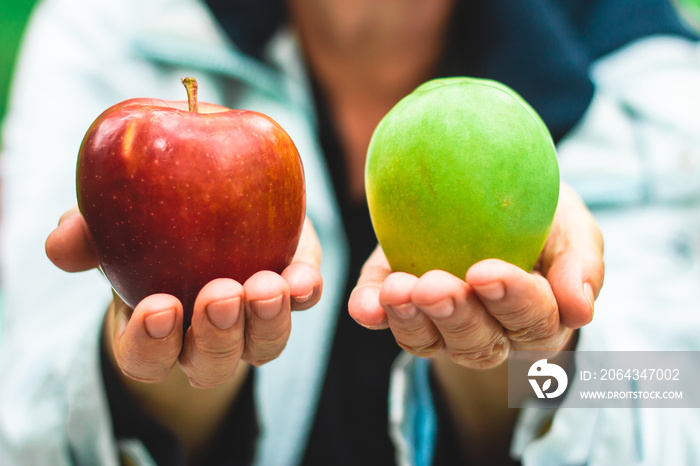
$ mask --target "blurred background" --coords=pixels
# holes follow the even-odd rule
[[[0,0],[0,45],[0,82],[0,123],[3,118],[7,109],[7,100],[11,78],[17,52],[26,23],[32,8],[37,0]],[[700,31],[700,0],[672,0],[680,10],[683,16],[690,26]]]

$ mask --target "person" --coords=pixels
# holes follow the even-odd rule
[[[630,245],[606,254],[606,293],[596,305],[612,315],[626,299],[641,307],[656,273],[697,279],[699,256],[688,239],[679,248],[686,263],[673,258],[658,262],[664,252],[655,243],[641,252],[654,258],[649,276],[640,276],[627,261],[651,236],[626,227],[670,222],[664,236],[692,230],[698,179],[693,167],[698,88],[688,84],[699,70],[697,38],[681,24],[671,5],[664,0],[571,2],[537,0],[473,2],[446,0],[385,1],[159,1],[45,0],[34,14],[16,75],[11,111],[5,126],[3,251],[5,307],[0,354],[0,463],[5,464],[340,464],[689,464],[697,452],[697,412],[632,414],[624,410],[508,409],[505,359],[511,351],[616,348],[613,336],[621,334],[628,350],[653,328],[658,349],[697,327],[684,311],[668,319],[666,328],[640,311],[642,322],[593,316],[593,302],[603,286],[603,241],[598,224],[575,191],[592,204],[606,202],[618,208],[609,217],[614,244]],[[54,230],[54,218],[74,203],[74,161],[82,135],[97,115],[111,104],[138,95],[176,100],[185,74],[198,77],[201,100],[269,114],[288,131],[299,148],[307,176],[307,220],[295,259],[281,274],[259,272],[243,283],[221,278],[206,285],[197,298],[191,327],[182,334],[182,305],[172,296],[157,293],[130,310],[101,278],[84,221],[76,209],[68,210]],[[564,182],[554,224],[536,272],[528,273],[497,259],[476,263],[463,278],[435,270],[418,277],[391,271],[373,235],[364,200],[363,167],[366,146],[375,125],[396,101],[428,78],[454,75],[484,76],[510,84],[541,114],[559,146]],[[689,306],[698,286],[671,295],[659,289],[653,305]],[[671,149],[682,155],[683,169],[648,172],[643,168],[672,165],[657,155]],[[662,435],[648,426],[659,422],[668,428]],[[648,181],[668,181],[651,192]]]

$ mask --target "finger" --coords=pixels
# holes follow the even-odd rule
[[[322,252],[320,242],[312,223],[308,217],[306,217],[304,223],[298,246],[293,259],[292,263],[304,262],[316,269],[320,269],[322,257]]]
[[[542,263],[543,273],[549,281],[559,306],[561,322],[569,328],[578,328],[592,321],[595,300],[603,285],[605,267],[603,257],[604,243],[602,234],[594,218],[581,200],[570,187],[563,185],[552,231],[542,254]]]
[[[234,375],[245,346],[244,329],[244,290],[242,285],[231,279],[217,279],[205,285],[197,296],[193,311],[192,323],[185,335],[184,345],[179,360],[183,371],[188,377],[191,385],[197,388],[211,388],[224,382]]]
[[[312,223],[306,216],[302,232],[296,252],[291,264],[282,272],[282,276],[288,284],[290,289],[291,305],[292,310],[307,310],[319,302],[322,292],[323,283],[320,270],[322,255],[320,243]]]
[[[445,350],[451,359],[462,366],[474,368],[490,368],[501,364],[507,357],[510,345],[501,326],[484,308],[480,301],[466,283],[448,272],[435,270],[424,274],[414,288],[411,298],[414,304],[431,319],[444,340]]]
[[[269,271],[262,271],[255,274],[244,283],[246,324],[245,325],[245,347],[243,355],[243,359],[252,364],[258,366],[270,361],[277,357],[285,347],[291,331],[291,320],[290,291],[287,282],[279,275]]]
[[[368,259],[363,267],[357,284],[353,290],[349,299],[348,305],[349,313],[354,320],[364,327],[372,329],[384,329],[388,327],[386,313],[380,303],[380,294],[383,283],[387,276],[391,273],[391,269],[380,246],[378,246]]]
[[[467,271],[466,280],[478,296],[488,312],[499,321],[506,330],[506,334],[513,344],[513,349],[524,350],[530,349],[547,350],[558,350],[564,345],[571,330],[561,325],[557,302],[547,280],[538,274],[531,274],[514,265],[495,259],[488,259],[474,265]]]
[[[98,266],[97,255],[94,248],[90,234],[84,219],[75,206],[60,218],[58,227],[50,233],[45,243],[45,250],[48,258],[58,267],[67,272],[76,272],[88,270]]]
[[[416,307],[411,300],[411,293],[419,279],[415,276],[407,273],[396,272],[389,275],[385,280],[378,299],[386,312],[388,324],[399,346],[418,357],[432,357],[443,348],[442,337],[429,318]]]
[[[175,297],[165,294],[156,294],[143,299],[133,311],[120,300],[115,300],[115,323],[113,333],[113,345],[115,360],[125,375],[135,380],[151,383],[159,382],[165,379],[176,362],[181,349],[183,312],[181,303]]]
[[[292,310],[303,310],[308,309],[317,304],[322,295],[323,283],[322,277],[319,269],[305,262],[297,262],[291,264],[283,271],[281,275],[287,283],[290,291],[291,303]]]

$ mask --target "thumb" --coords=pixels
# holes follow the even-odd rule
[[[46,255],[54,265],[67,272],[76,272],[88,270],[98,266],[98,259],[90,233],[83,217],[76,206],[64,214],[60,219],[57,228],[50,233],[45,243]]]
[[[559,306],[562,323],[571,328],[578,328],[589,323],[593,316],[594,301],[603,286],[605,269],[603,257],[604,243],[602,234],[593,216],[581,200],[570,187],[563,185],[551,235],[542,254],[542,272],[550,283]]]

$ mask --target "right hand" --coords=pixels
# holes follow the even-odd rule
[[[137,381],[153,383],[165,380],[176,365],[180,367],[192,386],[200,388],[214,387],[232,378],[241,360],[257,366],[275,359],[284,349],[291,330],[291,311],[307,309],[319,302],[322,290],[322,278],[320,272],[321,248],[311,222],[307,218],[293,262],[280,274],[269,271],[257,272],[242,284],[227,278],[214,279],[202,288],[195,302],[192,321],[183,338],[183,306],[176,297],[168,294],[154,294],[143,299],[134,309],[130,308],[115,294],[106,319],[106,336],[111,345],[115,362],[126,376]],[[56,266],[66,271],[75,272],[97,267],[99,261],[83,216],[75,208],[63,214],[58,226],[46,239],[46,253]]]

